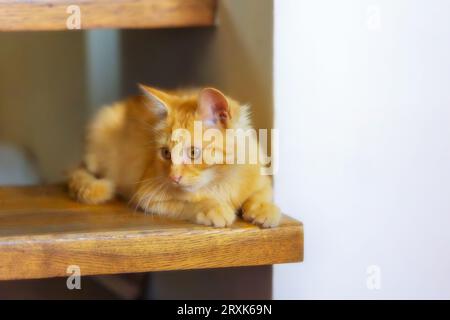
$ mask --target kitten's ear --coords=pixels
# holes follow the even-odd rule
[[[212,88],[205,88],[199,93],[198,103],[198,107],[197,111],[198,115],[205,123],[216,126],[221,125],[225,128],[231,117],[228,100],[223,93],[216,89]]]
[[[165,117],[168,113],[167,101],[169,101],[169,95],[160,90],[141,84],[137,84],[149,103],[149,106],[153,112],[162,117]]]

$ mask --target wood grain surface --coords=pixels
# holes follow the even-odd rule
[[[80,267],[82,275],[105,274],[243,266],[274,264],[301,261],[303,257],[303,228],[301,223],[284,215],[280,228],[264,229],[239,220],[230,228],[214,228],[197,225],[181,221],[169,220],[135,211],[119,201],[99,206],[91,206],[80,204],[69,199],[64,188],[60,186],[38,186],[36,187],[0,187],[0,280],[40,278],[60,276],[67,276],[66,270],[69,265],[76,265]]]
[[[67,30],[67,21],[75,11],[70,6],[78,6],[80,14],[81,29],[104,28],[158,28],[179,27],[210,26],[214,24],[215,16],[216,0],[0,0],[0,31],[21,31],[44,30]]]

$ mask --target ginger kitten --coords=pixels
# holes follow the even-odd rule
[[[200,90],[164,91],[141,85],[143,94],[101,109],[88,128],[83,166],[71,173],[68,182],[70,194],[80,202],[98,204],[110,200],[117,194],[126,198],[134,205],[147,212],[219,227],[231,226],[240,210],[244,219],[265,227],[273,227],[279,224],[281,214],[277,206],[273,204],[271,178],[261,174],[261,166],[257,163],[236,163],[237,147],[212,142],[226,136],[227,129],[251,129],[247,108],[214,88],[207,88]],[[213,133],[214,138],[194,134],[199,124]],[[254,147],[258,149],[256,137],[249,138],[246,154],[256,153]],[[191,136],[180,135],[180,131]]]

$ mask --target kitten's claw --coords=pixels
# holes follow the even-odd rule
[[[262,203],[244,206],[243,211],[243,219],[250,222],[260,225],[265,228],[275,227],[278,226],[281,218],[281,214],[280,210],[277,206],[272,203],[268,202],[264,202]]]
[[[217,227],[223,227],[230,226],[234,221],[236,217],[235,211],[229,206],[219,204],[214,206],[205,208],[206,209],[198,213],[195,218],[195,222],[201,224]]]

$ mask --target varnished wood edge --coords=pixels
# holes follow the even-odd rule
[[[55,257],[55,259],[49,259],[45,261],[40,257],[32,252],[27,253],[28,247],[31,250],[35,242],[29,242],[23,241],[19,244],[16,242],[9,242],[1,241],[0,246],[0,280],[38,279],[42,278],[63,277],[70,276],[64,272],[68,264]],[[255,261],[250,259],[253,262],[246,262],[241,258],[238,263],[229,263],[225,265],[220,261],[207,261],[205,256],[205,262],[187,267],[178,267],[179,262],[175,261],[173,269],[171,266],[159,267],[145,266],[141,268],[129,269],[122,269],[115,267],[104,267],[106,261],[99,261],[102,266],[97,268],[102,270],[89,271],[94,267],[89,266],[88,271],[83,273],[83,275],[101,275],[127,273],[182,270],[203,269],[249,266],[268,265],[286,263],[302,262],[304,257],[304,251],[303,224],[299,222],[294,225],[284,226],[282,231],[278,230],[284,234],[284,239],[282,244],[292,246],[291,250],[292,254],[288,256],[279,257],[275,259],[270,257]],[[37,269],[35,268],[22,272],[16,272],[16,270],[6,270],[2,265],[2,261],[6,261],[8,257],[14,257],[15,255],[24,257],[25,260],[16,262],[27,264],[27,257],[38,260],[33,262],[36,265],[46,265],[50,267]],[[78,239],[52,240],[50,236],[47,241],[43,240],[37,243],[46,249],[56,251],[65,249],[67,243],[71,242],[86,241],[98,241],[100,246],[106,241],[111,241],[109,238],[96,240],[95,238]],[[274,229],[264,229],[266,233],[260,233],[261,237],[261,244],[276,246],[281,244],[271,242],[270,232],[277,232],[275,227]],[[147,236],[149,241],[155,241],[155,235],[150,235],[140,232],[141,240]],[[219,247],[216,249],[226,251],[230,249]],[[129,250],[132,251],[137,249],[130,245]],[[85,270],[83,263],[80,263],[80,267]],[[232,251],[237,251],[237,246],[235,246]],[[55,268],[60,271],[56,272],[50,270],[56,269]],[[113,241],[121,241],[120,238]],[[145,255],[151,255],[148,251]],[[256,233],[261,231],[254,230]],[[9,250],[3,250],[9,247]],[[194,239],[196,235],[192,235]]]

